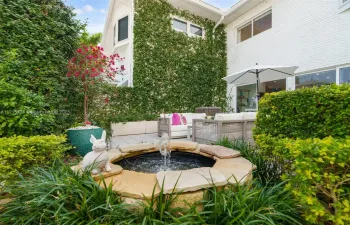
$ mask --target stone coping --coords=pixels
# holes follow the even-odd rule
[[[191,192],[209,188],[214,186],[218,187],[223,186],[227,184],[226,177],[222,173],[217,170],[213,168],[205,167],[197,168],[188,170],[180,171],[161,171],[156,174],[158,185],[163,188],[163,193],[168,194],[180,192]]]
[[[256,168],[252,163],[233,150],[232,158],[222,159],[217,157],[217,153],[200,151],[200,145],[194,142],[171,141],[170,144],[171,151],[182,151],[201,155],[217,160],[212,168],[204,167],[181,171],[162,171],[155,174],[140,173],[134,171],[124,170],[118,165],[113,165],[121,168],[117,174],[103,174],[107,185],[112,184],[114,190],[123,197],[135,199],[149,199],[154,195],[155,197],[159,195],[163,185],[163,193],[168,194],[173,192],[181,192],[181,195],[202,191],[213,186],[217,187],[236,184],[238,183],[242,184],[248,181],[252,178],[252,171]],[[123,146],[108,152],[110,163],[117,163],[122,159],[144,154],[158,151],[155,144],[140,144],[138,145]],[[102,187],[103,182],[98,181]],[[228,157],[229,153],[224,156]]]
[[[103,179],[101,178],[106,178],[117,175],[121,173],[123,169],[121,166],[117,165],[111,163],[110,165],[111,167],[111,171],[107,172],[106,171],[102,171],[100,174],[94,175],[92,174],[91,176],[97,181]],[[74,171],[78,172],[82,172],[82,170],[79,163],[79,165],[73,166],[70,168]]]

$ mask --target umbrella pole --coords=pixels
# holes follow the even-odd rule
[[[256,71],[256,110],[258,110],[259,98],[259,73],[257,69]]]

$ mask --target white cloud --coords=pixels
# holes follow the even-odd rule
[[[104,28],[104,23],[88,23],[87,25],[87,29],[89,33],[92,33],[103,32]]]
[[[83,7],[83,11],[86,12],[90,12],[94,11],[94,8],[90,5],[86,5]]]
[[[104,9],[100,9],[99,11],[104,14],[106,14],[108,12]]]
[[[76,15],[81,15],[81,14],[95,11],[95,9],[90,5],[86,5],[82,8],[78,9],[74,9],[74,13],[78,14]]]

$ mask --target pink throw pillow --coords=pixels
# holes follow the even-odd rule
[[[180,117],[177,113],[173,113],[172,118],[172,125],[181,125],[181,121]]]
[[[183,125],[187,125],[187,120],[185,116],[181,115],[181,121]]]

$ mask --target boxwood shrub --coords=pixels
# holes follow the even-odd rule
[[[0,181],[11,181],[17,177],[18,177],[18,172],[23,174],[27,173],[29,168],[37,166],[42,166],[47,165],[57,158],[62,156],[64,152],[70,149],[70,147],[64,143],[66,142],[66,136],[47,135],[49,136],[30,136],[32,137],[17,136],[5,138],[0,138]]]
[[[259,111],[256,124],[255,134],[268,134],[275,137],[280,136],[278,137],[300,138],[304,139],[309,138],[324,138],[330,136],[343,138],[350,134],[350,85],[332,85],[312,88],[306,88],[293,91],[285,91],[277,93],[267,94],[263,97],[259,103]]]

